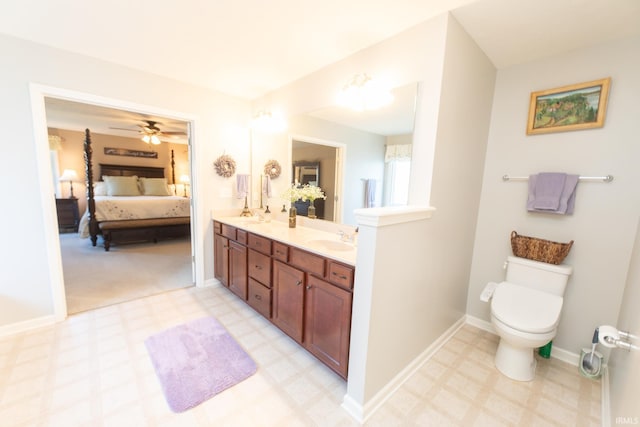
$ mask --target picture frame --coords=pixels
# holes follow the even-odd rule
[[[528,120],[526,133],[528,135],[579,130],[603,127],[605,119],[611,77],[597,80],[560,87],[531,93]]]
[[[123,148],[104,147],[104,155],[125,156],[136,157],[140,158],[157,159],[158,157],[158,152],[154,151],[135,150]]]

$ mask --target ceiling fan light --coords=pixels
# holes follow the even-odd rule
[[[154,145],[158,145],[162,143],[161,142],[157,135],[151,135],[150,139],[152,144]]]
[[[151,142],[151,137],[148,135],[143,135],[141,139],[142,139],[142,141],[148,144]]]

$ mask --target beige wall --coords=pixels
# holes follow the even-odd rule
[[[179,180],[181,175],[189,175],[188,146],[182,144],[164,143],[156,146],[146,144],[138,138],[132,138],[95,133],[91,133],[93,154],[93,161],[94,183],[101,180],[99,174],[100,164],[111,164],[135,166],[164,167],[168,184],[173,184],[171,174],[171,150],[174,150],[175,174],[181,196],[183,187]],[[84,212],[86,208],[86,173],[84,157],[84,142],[85,136],[84,132],[69,130],[50,128],[48,130],[50,135],[57,135],[62,138],[61,147],[58,151],[59,165],[58,175],[62,173],[64,169],[73,169],[78,173],[79,181],[73,184],[74,194],[78,199],[80,212]],[[156,159],[137,157],[107,155],[104,151],[105,147],[157,152],[158,156]],[[61,192],[58,196],[64,198],[69,196],[69,184],[64,182],[61,186]]]
[[[213,277],[213,235],[210,221],[212,209],[241,208],[241,203],[220,193],[220,189],[231,188],[231,181],[217,176],[212,166],[214,159],[224,152],[234,157],[240,169],[249,169],[249,135],[247,127],[251,108],[248,102],[208,90],[79,55],[0,35],[0,114],[3,135],[0,145],[10,158],[0,170],[0,176],[5,183],[13,182],[16,176],[21,176],[20,185],[6,185],[5,196],[10,200],[20,200],[20,208],[5,210],[1,213],[3,223],[12,225],[4,230],[4,238],[13,244],[0,246],[0,334],[51,321],[58,296],[52,293],[54,285],[62,282],[55,218],[54,188],[51,182],[46,124],[43,113],[41,123],[34,123],[34,112],[45,110],[43,96],[32,98],[31,84],[54,89],[69,96],[73,94],[123,102],[157,115],[170,111],[175,118],[193,120],[194,181],[201,197],[196,194],[194,212],[201,220],[195,235],[196,251],[202,253],[202,260],[196,267],[196,280],[202,282]]]
[[[490,320],[489,305],[480,301],[479,296],[487,282],[504,280],[503,263],[511,252],[509,237],[511,231],[561,242],[575,241],[570,253],[564,262],[575,267],[565,294],[563,309],[554,346],[578,355],[582,347],[589,344],[594,328],[601,324],[616,324],[637,223],[640,212],[640,200],[638,196],[640,145],[637,141],[638,94],[640,90],[640,41],[638,37],[588,48],[499,71],[492,110],[491,125],[469,289],[467,313],[487,321]],[[530,92],[598,79],[611,76],[612,82],[604,128],[529,136],[525,135]],[[524,176],[542,171],[556,171],[592,176],[611,174],[616,178],[611,183],[585,182],[578,183],[574,215],[564,215],[528,213],[526,209],[527,182],[503,182],[501,177],[505,174]]]
[[[633,252],[630,261],[619,316],[616,323],[612,325],[618,329],[633,334],[631,341],[636,348],[632,351],[617,349],[611,351],[608,364],[610,382],[611,420],[611,425],[636,425],[640,423],[640,408],[638,404],[638,396],[640,396],[640,311],[637,307],[640,307],[640,220],[636,232]]]

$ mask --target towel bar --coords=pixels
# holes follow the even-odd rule
[[[611,175],[604,176],[579,176],[579,181],[597,181],[610,182],[615,178]],[[502,176],[503,181],[512,181],[510,180],[517,181],[527,180],[530,178],[527,176],[510,176],[506,174]]]

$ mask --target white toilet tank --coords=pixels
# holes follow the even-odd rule
[[[569,276],[572,274],[572,267],[564,264],[558,265],[540,262],[513,256],[508,256],[506,267],[507,271],[505,280],[510,283],[521,285],[556,295],[563,296]]]

